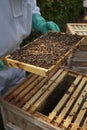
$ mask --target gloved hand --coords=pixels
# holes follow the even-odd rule
[[[4,67],[4,64],[2,60],[0,60],[0,69],[1,71]]]
[[[60,32],[60,29],[57,24],[52,21],[46,22],[46,20],[39,14],[33,14],[32,19],[32,25],[35,29],[39,31],[43,34],[44,34],[51,30],[55,31]]]

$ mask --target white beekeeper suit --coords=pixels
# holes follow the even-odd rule
[[[32,25],[32,14],[35,13],[39,13],[39,9],[36,5],[36,1],[34,0],[1,0],[0,5],[0,57],[2,57],[8,54],[14,50],[18,48],[19,48],[20,44],[24,38],[30,34]],[[25,72],[22,70],[18,69],[10,68],[6,66],[0,72],[0,95],[1,95],[7,91],[12,87],[19,83],[19,82],[25,78]]]
[[[0,57],[2,57],[9,54],[10,53],[20,47],[20,44],[24,38],[28,36],[31,32],[31,28],[32,26],[37,30],[41,32],[43,34],[48,32],[49,30],[60,31],[60,30],[57,24],[52,21],[48,21],[48,22],[41,16],[39,7],[37,7],[36,2],[36,0],[1,0],[0,5]],[[4,66],[3,69],[0,69],[0,94],[2,94],[9,90],[12,87],[16,85],[20,82],[25,78],[25,73],[23,70],[12,68],[10,68],[6,66]]]

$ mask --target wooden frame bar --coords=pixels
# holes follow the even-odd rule
[[[83,38],[77,43],[69,50],[62,56],[60,58],[58,61],[56,61],[55,65],[53,65],[48,69],[43,68],[32,65],[17,61],[13,59],[12,60],[10,56],[6,56],[6,57],[2,59],[4,63],[10,67],[19,68],[29,72],[36,73],[34,74],[40,75],[44,77],[48,77],[51,72],[56,68],[58,68],[59,65],[63,63],[61,62],[64,62],[70,55],[71,54],[72,54],[75,49],[81,44],[82,44],[83,41],[84,43],[85,38]]]
[[[28,77],[25,84],[25,81],[7,94],[0,98],[2,108],[1,110],[3,114],[4,125],[6,126],[8,125],[15,128],[23,129],[26,124],[26,130],[30,129],[31,130],[35,130],[33,129],[40,130],[68,130],[66,129],[72,130],[76,130],[80,129],[83,130],[87,130],[87,119],[86,115],[87,109],[87,76],[68,70],[69,69],[60,68],[50,75],[49,79],[44,77],[38,76],[33,75],[35,74],[30,75],[30,78]],[[66,80],[66,84],[65,85],[65,81],[63,87],[69,82],[69,76],[73,78],[68,87],[68,88],[63,96],[60,100],[56,103],[54,108],[52,108],[52,111],[47,114],[42,113],[42,110],[46,104],[46,102],[49,97],[52,93],[58,86],[59,84],[63,83],[64,79]],[[23,94],[23,89],[27,91],[28,89],[28,93],[27,95],[24,90]],[[22,101],[24,101],[24,104],[21,104]],[[27,87],[30,86],[30,88]],[[8,97],[12,96],[11,97],[11,98]]]
[[[87,23],[67,23],[67,27],[66,31],[67,33],[76,34],[80,35],[87,36]]]

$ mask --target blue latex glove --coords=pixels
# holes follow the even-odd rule
[[[57,24],[52,21],[45,22],[47,21],[39,14],[33,14],[32,19],[32,25],[35,29],[39,31],[43,34],[44,34],[51,30],[54,31],[60,32],[60,29]]]
[[[0,69],[1,71],[4,67],[4,64],[2,60],[0,60]]]

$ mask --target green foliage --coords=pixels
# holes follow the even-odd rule
[[[79,22],[81,20],[83,9],[83,0],[37,0],[37,4],[40,8],[42,16],[47,20],[53,21],[57,23],[59,26],[61,30],[62,31],[66,31],[66,24],[72,22]],[[35,30],[32,30],[32,32],[30,36],[25,39],[21,45],[22,46],[23,46],[32,41],[41,35],[41,33]]]
[[[45,18],[45,19],[50,20],[55,22],[60,26],[61,30],[65,30],[66,26],[66,23],[75,22],[79,21],[77,20],[80,19],[82,11],[83,11],[83,0],[47,0],[41,1],[43,0],[37,0],[37,3],[40,8],[42,16],[46,17]]]

